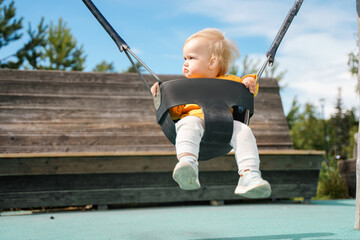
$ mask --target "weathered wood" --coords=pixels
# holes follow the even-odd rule
[[[34,81],[46,83],[49,82],[53,83],[56,82],[69,84],[74,83],[79,83],[92,84],[90,83],[109,84],[113,83],[116,84],[122,83],[131,84],[139,84],[140,81],[138,75],[135,73],[124,73],[120,74],[116,73],[83,72],[79,72],[73,71],[69,72],[63,71],[31,71],[23,70],[23,71],[7,69],[0,69],[0,81],[17,81],[21,80],[25,81],[34,82]],[[268,78],[261,78],[261,89],[268,88],[272,88],[279,89],[276,79]],[[160,79],[163,81],[178,79],[184,79],[183,75],[159,75]],[[155,82],[152,76],[144,74],[144,78],[150,84]],[[145,87],[143,91],[147,91]]]
[[[169,145],[166,147],[155,148],[169,150],[173,146],[166,140],[155,120],[155,113],[151,97],[136,74],[114,74],[52,71],[32,71],[0,70],[0,153],[20,152],[87,152],[90,147],[94,151],[126,151],[126,146],[133,150],[151,151],[154,145]],[[261,90],[255,100],[255,115],[252,119],[250,124],[257,139],[259,149],[292,149],[292,143],[284,116],[280,97],[278,93],[279,89],[276,81],[272,79],[262,79],[262,85]],[[182,78],[182,76],[167,75],[160,78],[164,81]],[[150,82],[154,80],[147,74],[145,78]]]
[[[3,94],[14,94],[23,93],[35,95],[45,95],[49,96],[53,95],[82,96],[131,96],[135,95],[148,96],[148,92],[144,91],[144,86],[141,82],[137,81],[130,83],[126,83],[122,82],[118,83],[110,83],[106,85],[102,83],[88,83],[85,85],[82,83],[71,83],[71,87],[70,89],[68,83],[56,82],[47,82],[45,85],[44,82],[36,81],[14,80],[0,80],[0,83],[3,84],[1,88]]]
[[[349,195],[354,198],[356,197],[356,159],[349,159],[345,160],[342,160],[338,162],[339,171],[341,175],[341,177],[345,180],[349,191]]]
[[[43,152],[41,153],[47,152],[51,153],[52,152],[68,152],[73,149],[77,152],[86,152],[90,151],[95,153],[98,152],[110,152],[114,150],[114,145],[108,146],[97,145],[89,146],[78,146],[74,147],[69,145],[65,145],[63,146],[55,146],[57,147],[49,146],[25,146],[16,147],[18,146],[4,147],[0,147],[0,151],[4,153],[22,153]],[[169,151],[173,150],[173,146],[167,143],[163,145],[156,143],[152,144],[148,144],[145,146],[141,146],[133,144],[125,145],[117,145],[116,150],[120,152],[153,151]]]
[[[34,122],[39,122],[44,124],[51,123],[71,122],[79,125],[76,127],[81,127],[81,124],[89,124],[98,121],[102,123],[107,122],[120,121],[126,123],[130,121],[135,122],[148,121],[152,121],[154,127],[155,125],[156,127],[154,109],[131,109],[133,110],[119,108],[110,110],[106,109],[64,109],[46,108],[40,109],[32,107],[21,107],[13,108],[9,107],[5,108],[0,108],[0,119],[2,123],[15,123],[24,124],[28,123],[30,125]],[[138,115],[142,116],[140,119]],[[108,121],[104,121],[105,118]],[[75,131],[78,128],[74,128]]]
[[[236,163],[232,154],[223,157],[200,163],[200,180],[203,188],[199,191],[189,192],[180,190],[171,177],[172,170],[177,161],[174,153],[153,152],[149,153],[98,153],[83,154],[77,153],[0,154],[0,165],[5,167],[0,169],[0,208],[80,205],[93,204],[112,204],[162,202],[169,202],[241,199],[241,198],[233,194],[238,178]],[[310,198],[316,194],[318,175],[323,152],[309,151],[282,151],[262,151],[260,155],[262,160],[261,167],[263,177],[271,183],[273,192],[271,198],[303,197]]]
[[[104,187],[97,189],[88,187],[95,185],[87,184],[83,184],[76,182],[73,184],[60,177],[52,180],[44,177],[45,181],[37,180],[44,184],[50,182],[48,190],[29,191],[25,192],[17,191],[4,193],[0,192],[0,208],[26,207],[43,206],[65,206],[95,204],[151,203],[192,201],[201,201],[218,199],[233,200],[242,198],[234,194],[234,190],[237,182],[237,177],[236,173],[227,173],[233,176],[231,180],[232,184],[220,185],[224,182],[214,181],[214,175],[208,174],[200,174],[200,180],[203,185],[201,189],[196,191],[184,191],[175,186],[173,182],[169,181],[170,177],[163,174],[159,179],[157,187],[156,182],[152,182],[151,186],[138,188],[130,185],[122,187],[112,187],[106,184],[117,178],[106,179],[102,181]],[[280,172],[270,172],[264,177],[272,181],[273,197],[279,198],[300,197],[312,197],[317,188],[313,183],[314,178],[317,179],[318,171],[301,171],[292,173],[278,171]],[[143,183],[147,183],[149,179],[157,179],[148,175],[149,178],[141,179]],[[58,183],[67,183],[63,190],[58,187]],[[206,180],[213,180],[213,183],[207,183]],[[116,183],[122,183],[119,179]],[[225,176],[223,173],[218,176]],[[145,178],[146,175],[139,175]],[[87,179],[91,180],[91,176]],[[80,182],[84,179],[80,178]],[[129,181],[130,183],[137,181]],[[166,181],[164,185],[162,181]]]
[[[0,193],[44,191],[53,191],[70,189],[74,190],[93,189],[133,188],[142,189],[156,187],[171,187],[178,188],[177,184],[172,180],[171,175],[172,171],[164,172],[136,172],[132,173],[82,174],[36,175],[10,176],[2,177],[2,184],[0,189]],[[263,170],[262,176],[271,183],[273,190],[277,191],[277,188],[291,184],[301,185],[305,186],[310,185],[314,185],[313,181],[317,176],[316,170],[300,170],[293,172],[284,170],[274,171]],[[219,186],[232,186],[235,190],[239,176],[236,170],[231,171],[200,171],[199,177],[202,187]],[[274,197],[279,197],[279,192],[271,196]],[[287,196],[284,192],[282,196]]]
[[[127,147],[132,150],[151,151],[155,144],[155,149],[169,149],[173,146],[167,141],[155,120],[155,113],[151,97],[135,74],[108,74],[73,72],[45,71],[28,71],[0,70],[0,152],[7,153],[14,152],[18,153],[25,152],[86,152],[89,147],[94,151],[126,151]],[[282,109],[281,99],[278,93],[279,88],[275,80],[269,79],[263,79],[262,89],[255,101],[256,114],[250,124],[256,137],[259,149],[292,149],[292,143]],[[181,76],[161,76],[163,80],[182,78]],[[150,76],[145,77],[151,80]]]
[[[54,154],[49,156],[36,154],[29,155],[23,154],[0,154],[0,165],[3,166],[0,170],[0,176],[14,176],[31,175],[54,174],[78,174],[101,173],[112,173],[171,172],[177,162],[175,153],[161,155],[154,152],[150,152],[145,154],[137,153],[114,154],[108,153],[100,153],[94,154],[88,153],[87,155],[73,154],[66,155]],[[289,170],[294,171],[319,169],[322,159],[322,152],[290,151],[287,155],[285,151],[269,151],[262,153],[260,151],[261,165],[261,170],[272,171],[280,170],[285,171]],[[237,171],[237,167],[233,154],[228,155],[207,161],[201,162],[199,166],[200,171]]]
[[[144,109],[153,108],[153,104],[150,97],[130,96],[132,97],[124,96],[119,96],[113,97],[103,96],[99,97],[91,96],[54,96],[14,95],[10,95],[12,96],[0,94],[0,107],[15,105],[16,106],[21,106],[24,108],[29,107],[39,109],[47,108],[58,109],[91,109],[104,108],[108,109],[117,108],[123,108],[135,106],[139,107],[140,109]]]

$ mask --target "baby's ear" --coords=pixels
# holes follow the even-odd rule
[[[209,60],[209,69],[211,70],[215,69],[218,65],[218,61],[216,57],[214,56],[212,56]]]

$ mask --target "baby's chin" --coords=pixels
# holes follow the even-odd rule
[[[196,74],[195,75],[190,73],[191,72],[187,72],[182,74],[187,78],[207,78],[207,76]]]
[[[189,73],[183,75],[187,78],[202,78],[202,77],[197,75],[193,75]]]
[[[183,73],[183,75],[187,78],[193,78],[191,74],[189,73]]]

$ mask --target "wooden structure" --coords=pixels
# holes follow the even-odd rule
[[[351,197],[356,198],[356,173],[357,167],[356,167],[358,155],[358,151],[357,150],[359,145],[358,140],[358,134],[357,132],[354,136],[355,141],[353,153],[353,158],[341,160],[338,163],[339,171],[341,175],[341,176],[345,181],[348,188],[349,194]]]
[[[232,154],[200,163],[200,180],[203,187],[197,191],[182,191],[172,179],[171,174],[176,161],[174,148],[163,135],[160,127],[156,124],[152,98],[135,74],[88,73],[80,72],[0,70],[0,209],[34,207],[84,205],[89,204],[102,205],[111,204],[223,200],[242,199],[233,193],[238,180],[236,163]],[[283,111],[277,82],[273,79],[262,79],[261,89],[255,100],[255,114],[250,123],[257,140],[260,152],[262,174],[272,185],[272,198],[285,198],[302,197],[309,199],[316,194],[318,176],[322,158],[322,152],[308,151],[294,151]],[[159,75],[163,81],[178,78],[182,76]]]

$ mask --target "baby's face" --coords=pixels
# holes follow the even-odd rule
[[[210,56],[208,51],[208,47],[204,39],[200,38],[194,38],[184,45],[183,52],[184,60],[183,69],[183,73],[185,77],[190,78],[213,78],[217,76],[217,74],[210,66]]]

